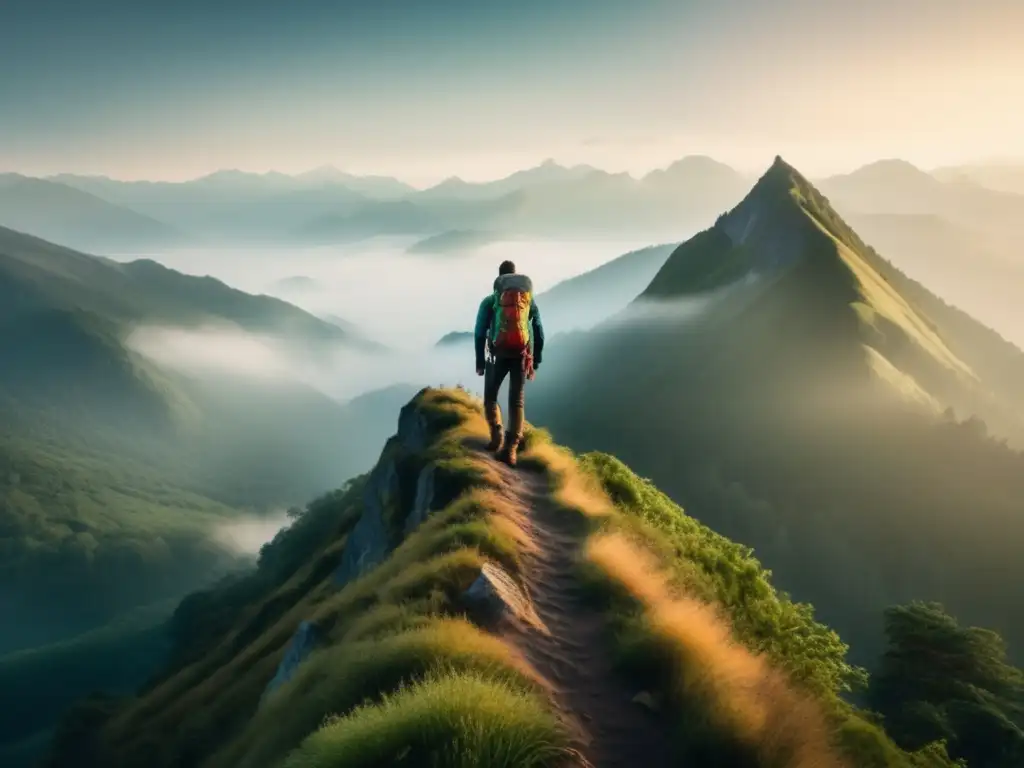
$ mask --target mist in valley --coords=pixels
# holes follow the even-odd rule
[[[353,324],[366,336],[392,348],[406,351],[434,345],[448,331],[471,329],[479,300],[489,291],[499,264],[507,258],[515,263],[519,272],[530,275],[537,295],[570,277],[584,273],[629,251],[654,244],[650,241],[609,239],[585,241],[516,240],[488,243],[468,252],[449,255],[407,253],[407,249],[421,238],[375,238],[361,242],[334,246],[281,249],[232,249],[178,250],[118,257],[124,262],[144,255],[187,274],[212,276],[248,293],[274,295],[323,318],[336,317]]]
[[[227,550],[241,556],[257,556],[264,545],[272,540],[277,533],[292,523],[293,519],[287,512],[282,511],[259,515],[247,515],[216,525],[213,534],[213,539]]]

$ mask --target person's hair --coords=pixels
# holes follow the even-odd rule
[[[514,274],[516,270],[514,263],[512,261],[506,260],[501,263],[498,271],[499,275]]]

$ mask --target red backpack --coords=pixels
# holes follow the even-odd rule
[[[523,275],[507,275],[495,281],[494,306],[491,340],[494,349],[504,354],[525,352],[529,349],[530,339],[530,312],[532,304],[532,283],[529,278]]]

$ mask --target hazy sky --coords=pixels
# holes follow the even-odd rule
[[[925,166],[996,156],[1024,157],[1024,0],[339,0],[159,0],[0,0],[0,169],[39,174],[73,170],[131,178],[187,178],[225,167],[293,172],[328,163],[358,173],[386,172],[422,185],[452,174],[474,179],[498,176],[551,156],[563,162],[589,162],[613,170],[646,171],[685,154],[709,154],[744,169],[759,170],[778,152],[810,174],[842,170],[881,157],[900,156]]]

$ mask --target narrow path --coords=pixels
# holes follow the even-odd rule
[[[636,693],[613,669],[605,618],[583,600],[576,571],[584,537],[572,530],[570,521],[553,505],[545,477],[538,472],[510,468],[483,454],[501,472],[509,496],[524,512],[538,552],[526,555],[525,584],[537,614],[549,632],[515,622],[506,622],[502,627],[502,634],[519,649],[539,674],[549,682],[554,700],[574,734],[574,747],[580,755],[580,765],[601,768],[671,766],[669,738],[652,713],[633,701]]]

